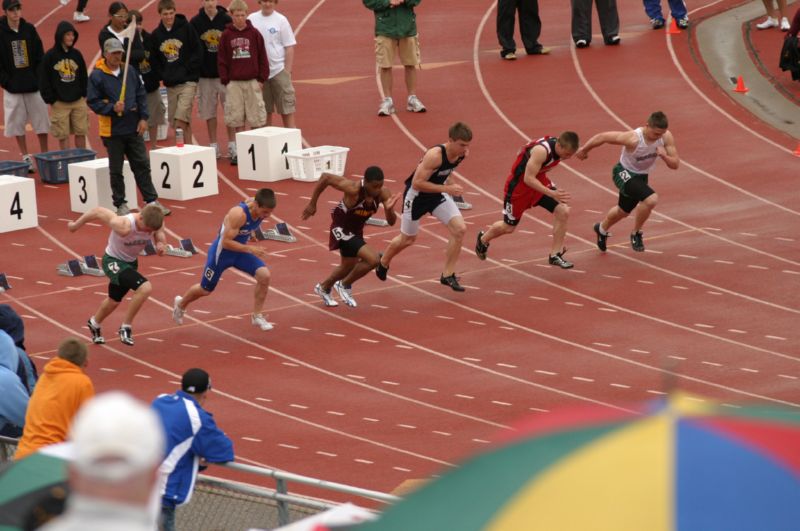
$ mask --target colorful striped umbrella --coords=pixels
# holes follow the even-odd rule
[[[800,530],[800,410],[723,405],[678,393],[670,398],[645,404],[632,413],[592,407],[551,413],[531,420],[487,453],[478,456],[426,485],[389,509],[375,522],[359,526],[357,530],[460,530],[571,530],[656,531],[679,530]]]

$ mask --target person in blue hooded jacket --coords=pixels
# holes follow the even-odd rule
[[[21,436],[30,395],[17,373],[20,358],[13,340],[5,331],[0,330],[0,394],[3,398],[0,402],[0,435],[11,437],[17,437]]]

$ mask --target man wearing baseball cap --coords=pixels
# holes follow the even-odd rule
[[[87,105],[98,115],[99,134],[108,153],[112,200],[118,216],[130,214],[126,199],[123,172],[124,157],[128,159],[137,186],[145,203],[157,205],[165,215],[171,212],[157,201],[158,195],[152,183],[150,163],[143,137],[148,127],[147,121],[149,115],[146,103],[146,92],[140,75],[133,65],[128,65],[127,77],[124,71],[125,50],[119,38],[113,37],[106,40],[103,45],[103,58],[98,60],[89,78],[87,94]],[[123,79],[125,84],[123,95]]]
[[[164,432],[157,415],[145,404],[122,392],[116,391],[99,395],[85,404],[78,413],[70,433],[74,453],[68,469],[70,492],[65,513],[41,529],[49,531],[61,531],[102,529],[132,531],[152,531],[156,526],[158,511],[153,502],[159,476],[158,469],[164,454]]]
[[[199,468],[200,460],[211,463],[222,463],[234,460],[233,443],[215,423],[212,415],[202,408],[212,387],[208,373],[202,369],[192,368],[185,372],[182,378],[181,389],[170,395],[161,395],[153,402],[152,406],[161,419],[167,437],[166,456],[161,468],[161,472],[165,480],[162,496],[161,529],[165,531],[173,531],[175,527],[175,507],[189,502]]]

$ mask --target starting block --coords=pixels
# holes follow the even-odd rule
[[[5,273],[0,273],[0,293],[4,292],[11,289],[11,287],[8,281]]]
[[[464,196],[452,196],[453,199],[457,207],[461,210],[469,210],[473,208],[472,204],[465,201],[463,197]]]
[[[267,240],[271,240],[280,241],[288,243],[292,243],[297,241],[296,237],[292,235],[286,223],[277,223],[274,229],[269,229],[265,231],[258,229],[253,232],[255,239],[260,241]]]
[[[88,255],[84,257],[83,261],[77,259],[69,260],[65,263],[57,265],[57,274],[64,276],[69,276],[73,277],[87,275],[103,277],[105,275],[95,255]]]
[[[389,223],[384,219],[371,217],[367,219],[366,224],[369,225],[377,226],[381,227],[385,227],[389,226]]]
[[[173,256],[185,258],[191,257],[193,255],[198,253],[198,251],[194,246],[191,238],[189,238],[180,240],[178,248],[168,244],[165,254],[168,256]],[[140,254],[148,256],[158,254],[152,241],[149,241]]]

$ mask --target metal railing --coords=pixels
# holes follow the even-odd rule
[[[178,530],[225,530],[258,528],[267,529],[281,526],[333,507],[339,503],[320,498],[289,494],[289,483],[304,485],[327,492],[336,492],[371,502],[390,503],[397,501],[398,497],[384,493],[278,470],[240,463],[233,462],[221,464],[213,464],[214,468],[242,473],[253,477],[253,483],[258,483],[260,478],[269,478],[275,482],[275,489],[250,483],[246,483],[204,474],[199,475],[191,502],[178,508],[176,522]],[[0,464],[12,459],[18,440],[0,436]],[[358,505],[358,500],[350,500]]]

